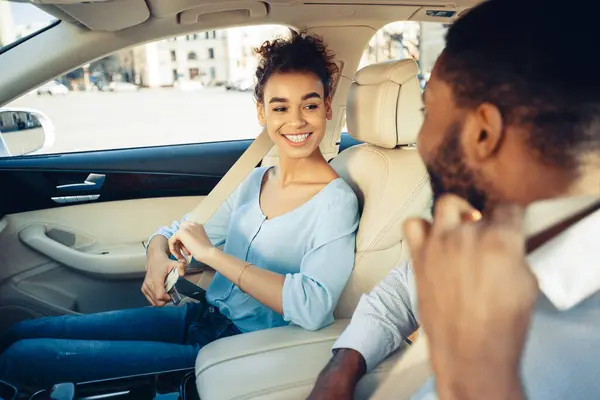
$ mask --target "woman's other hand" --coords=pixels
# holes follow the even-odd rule
[[[169,249],[172,255],[182,262],[187,262],[187,258],[191,256],[197,261],[204,262],[209,254],[215,249],[207,235],[204,227],[200,224],[189,222],[183,222],[180,226],[178,231],[169,239]]]

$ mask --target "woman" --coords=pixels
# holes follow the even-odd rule
[[[174,369],[192,367],[199,349],[212,341],[227,336],[285,325],[292,323],[310,330],[319,329],[333,322],[333,310],[352,270],[358,221],[358,202],[352,190],[331,168],[320,152],[319,145],[325,134],[327,120],[331,118],[331,88],[338,70],[331,53],[319,38],[292,31],[291,38],[266,42],[257,50],[261,60],[256,73],[257,82],[255,90],[258,117],[280,152],[279,167],[255,169],[204,227],[185,220],[161,229],[150,238],[147,250],[147,271],[142,290],[152,305],[163,306],[168,300],[163,287],[166,275],[174,268],[185,264],[169,258],[182,259],[185,254],[216,269],[216,274],[206,293],[206,301],[186,304],[182,307],[153,307],[80,316],[65,316],[25,321],[12,328],[0,356],[0,379],[29,388],[45,387],[57,382],[71,381],[77,382]]]

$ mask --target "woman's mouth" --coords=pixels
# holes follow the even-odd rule
[[[312,134],[312,132],[307,132],[309,133],[293,134],[283,135],[291,145],[301,145],[305,143],[309,139]]]

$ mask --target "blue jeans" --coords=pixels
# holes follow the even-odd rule
[[[205,345],[217,339],[241,333],[232,322],[219,313],[218,309],[203,302],[186,304],[180,307],[145,308],[122,310],[86,315],[51,317],[24,321],[12,327],[0,343],[0,379],[29,390],[45,388],[60,382],[80,382],[193,367],[198,351]]]

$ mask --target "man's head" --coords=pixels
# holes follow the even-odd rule
[[[510,201],[525,205],[539,199],[599,189],[600,181],[590,184],[590,173],[598,179],[598,165],[600,149],[600,76],[597,72],[600,63],[595,55],[596,39],[589,31],[596,13],[591,10],[583,10],[576,20],[565,15],[563,9],[550,7],[541,0],[490,0],[470,10],[448,30],[446,48],[436,63],[424,95],[426,116],[419,136],[419,150],[429,170],[435,196],[450,192],[464,197],[480,210],[486,212],[499,202]]]

